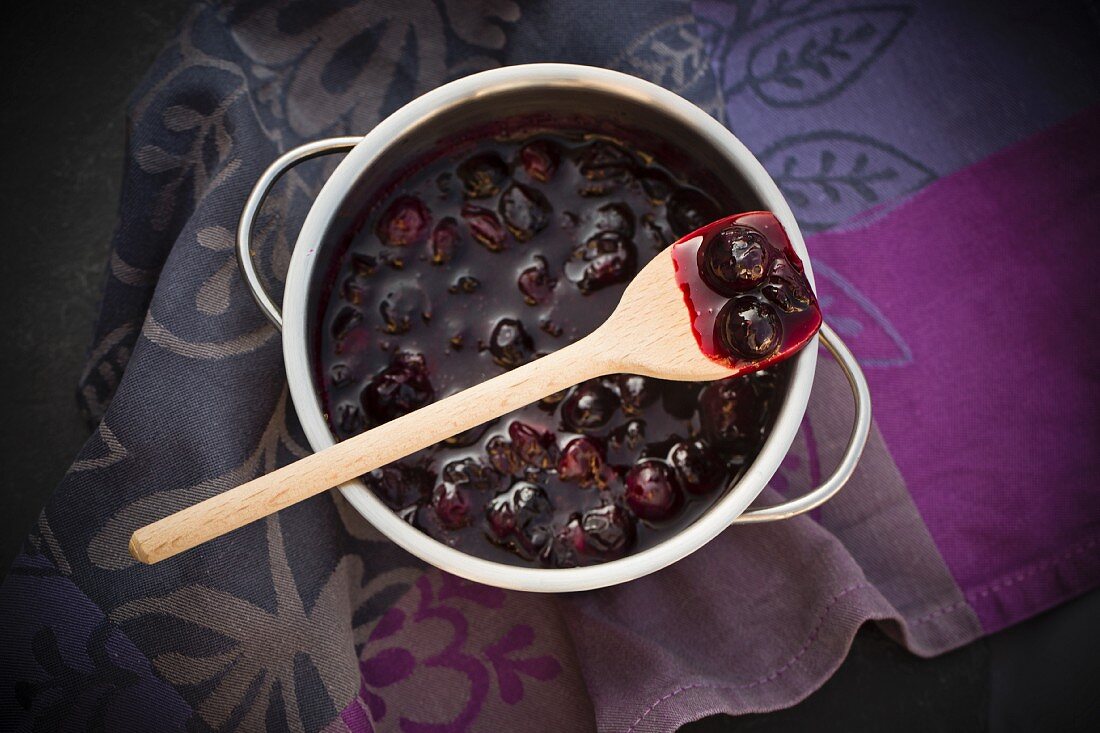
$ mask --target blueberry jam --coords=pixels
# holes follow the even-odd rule
[[[458,141],[415,166],[371,200],[331,268],[331,288],[321,305],[314,366],[331,430],[338,439],[347,438],[576,341],[605,321],[635,273],[667,245],[727,212],[745,208],[733,197],[707,185],[708,196],[673,155],[655,156],[626,134],[614,137],[543,127]],[[709,383],[666,382],[629,374],[590,380],[364,476],[365,484],[403,519],[440,541],[476,556],[517,565],[568,567],[598,563],[649,548],[695,520],[723,494],[759,451],[788,381],[788,367],[779,364],[747,376]],[[749,224],[762,234],[761,251],[740,258],[734,271],[720,273],[750,297],[766,297],[776,271],[759,283],[755,261],[770,256],[771,233]],[[781,336],[756,327],[750,347],[763,351]],[[775,297],[799,305],[800,291],[777,291]],[[744,320],[770,317],[737,311]]]
[[[729,217],[713,223],[675,244],[672,249],[677,281],[684,293],[694,333],[702,351],[714,360],[732,367],[748,364],[763,367],[775,362],[801,347],[816,333],[822,322],[819,306],[803,271],[803,267],[779,221],[769,212],[750,212]]]

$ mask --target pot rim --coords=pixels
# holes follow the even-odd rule
[[[672,92],[640,78],[601,68],[561,63],[543,63],[503,67],[460,78],[416,98],[380,122],[343,159],[321,189],[307,215],[293,251],[284,288],[282,342],[290,394],[306,436],[315,452],[335,444],[314,388],[307,331],[310,318],[308,296],[318,246],[342,203],[364,170],[409,127],[437,111],[468,102],[471,98],[521,86],[580,87],[631,98],[654,106],[693,129],[736,167],[763,207],[778,216],[804,266],[807,279],[814,285],[811,261],[793,213],[774,181],[755,157],[727,128],[696,106]],[[450,547],[404,522],[357,479],[339,487],[348,502],[386,537],[419,558],[443,570],[472,581],[522,591],[563,592],[593,589],[633,580],[670,565],[706,544],[741,515],[773,476],[791,446],[807,407],[817,362],[817,337],[798,354],[783,404],[759,454],[736,484],[719,500],[691,524],[647,550],[597,565],[564,569],[521,567],[479,558]]]

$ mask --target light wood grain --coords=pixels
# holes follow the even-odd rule
[[[135,532],[129,546],[131,554],[140,562],[153,563],[170,557],[497,417],[585,380],[603,375],[624,372],[675,380],[700,381],[732,376],[734,371],[707,358],[700,350],[691,332],[688,311],[674,277],[673,260],[668,249],[649,263],[629,285],[613,315],[592,334],[562,349],[354,437],[162,519]]]

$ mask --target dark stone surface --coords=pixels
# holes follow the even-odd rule
[[[76,407],[74,391],[91,334],[116,213],[124,147],[126,98],[159,50],[172,37],[189,4],[184,0],[117,0],[111,3],[61,2],[23,5],[0,25],[0,123],[3,169],[0,175],[0,220],[7,242],[0,264],[0,330],[6,342],[0,353],[0,398],[6,410],[0,432],[0,569],[6,569],[42,505],[89,433]],[[709,718],[683,728],[689,733],[728,731],[988,730],[1013,731],[1098,729],[1100,713],[1095,681],[1100,678],[1100,591],[987,639],[932,660],[917,659],[869,625],[858,634],[849,656],[835,676],[798,706],[771,714]]]
[[[76,408],[75,391],[91,336],[117,211],[124,148],[126,99],[160,50],[174,34],[190,3],[185,0],[130,0],[126,2],[92,3],[73,1],[23,4],[7,8],[0,30],[0,80],[0,228],[6,240],[0,263],[0,331],[5,341],[0,353],[0,402],[5,408],[0,426],[0,490],[4,510],[0,519],[0,569],[6,570],[44,502],[90,432]]]

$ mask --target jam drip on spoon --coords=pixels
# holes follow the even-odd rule
[[[715,361],[744,372],[746,364],[753,370],[763,368],[780,360],[802,347],[819,330],[822,320],[819,306],[803,270],[803,266],[777,218],[771,212],[750,212],[724,218],[693,232],[671,247],[677,282],[682,289],[691,318],[693,332],[703,353]]]

